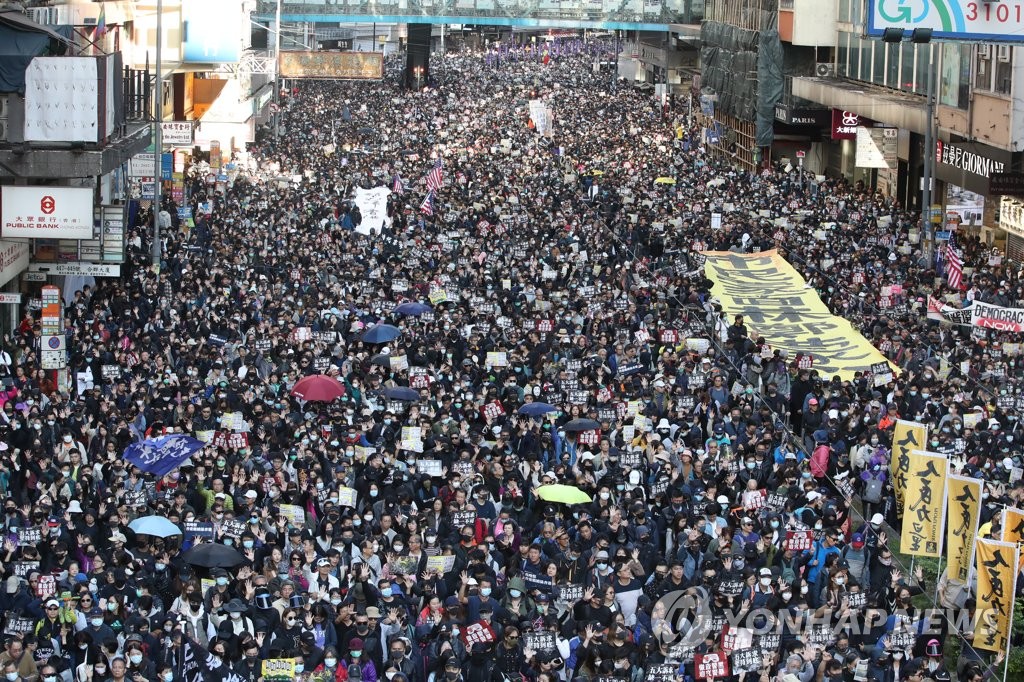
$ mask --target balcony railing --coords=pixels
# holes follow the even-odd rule
[[[134,69],[126,67],[124,71],[123,81],[125,118],[126,121],[141,121],[151,119],[153,115],[152,92],[152,79],[146,70]]]

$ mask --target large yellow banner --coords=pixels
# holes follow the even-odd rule
[[[947,478],[948,493],[947,522],[947,561],[949,576],[953,579],[965,584],[969,584],[975,549],[974,545],[979,525],[982,482],[977,479],[963,477],[950,474]]]
[[[897,502],[897,509],[902,511],[905,494],[910,463],[909,456],[911,452],[921,450],[925,447],[927,436],[927,427],[919,423],[901,420],[897,420],[894,431],[893,444],[891,455],[890,471]]]
[[[977,569],[977,621],[973,641],[974,648],[997,652],[1007,650],[1011,627],[1019,551],[1018,546],[1012,543],[986,540],[978,540],[976,544]]]
[[[1002,541],[1016,544],[1024,542],[1024,510],[1008,507],[1004,507],[1001,515]]]
[[[940,556],[946,509],[946,479],[948,464],[944,455],[922,452],[913,452],[909,455],[910,463],[906,487],[901,540],[901,552],[912,555],[936,557]]]
[[[775,250],[752,254],[741,254],[729,252],[706,252],[705,275],[715,283],[711,291],[720,301],[724,312],[730,316],[741,314],[749,330],[758,332],[772,349],[788,350],[791,358],[801,355],[813,357],[813,367],[824,377],[840,376],[844,380],[852,380],[855,372],[871,372],[873,364],[886,363],[886,358],[875,348],[846,320],[831,313],[812,288],[807,288],[801,275]]]

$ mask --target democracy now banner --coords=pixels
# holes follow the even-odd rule
[[[1013,332],[1024,332],[1024,308],[1008,308],[975,301],[963,308],[956,308],[930,297],[928,303],[928,310],[927,317],[934,320],[950,322],[954,324]]]
[[[790,358],[806,356],[812,357],[812,367],[825,377],[839,376],[844,380],[852,380],[856,372],[871,372],[874,364],[887,362],[886,358],[875,348],[846,320],[831,313],[812,288],[808,288],[800,274],[775,250],[751,254],[724,252],[706,252],[705,275],[714,282],[712,292],[719,300],[725,313],[731,317],[738,314],[743,315],[748,328],[759,333],[771,349],[788,350]]]

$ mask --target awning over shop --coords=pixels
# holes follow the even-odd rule
[[[793,95],[837,110],[854,112],[882,124],[924,134],[926,126],[926,109],[924,99],[859,82],[809,77],[793,77]]]

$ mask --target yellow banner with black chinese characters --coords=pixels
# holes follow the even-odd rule
[[[1017,544],[1024,542],[1024,510],[1008,507],[1004,507],[1000,519],[1002,528],[1001,537],[1001,541]]]
[[[911,452],[921,450],[926,446],[927,434],[927,427],[920,423],[901,420],[897,420],[894,431],[893,444],[891,455],[890,471],[897,502],[897,509],[902,512],[910,463],[909,456]]]
[[[947,498],[947,528],[946,533],[948,574],[950,578],[964,584],[969,584],[975,549],[974,545],[980,521],[980,504],[982,492],[982,482],[977,479],[963,477],[950,474],[947,478],[948,493]]]
[[[724,312],[729,316],[742,315],[749,330],[758,332],[772,349],[787,350],[791,358],[798,356],[811,356],[813,368],[825,377],[839,376],[844,380],[852,380],[855,372],[870,372],[873,364],[886,362],[886,358],[875,348],[846,320],[831,313],[813,289],[806,287],[805,280],[776,250],[750,254],[712,251],[706,252],[705,275],[714,282],[712,292],[720,301]]]
[[[1013,543],[986,540],[978,540],[976,544],[977,597],[976,624],[972,645],[978,649],[997,652],[1007,650],[1012,621],[1019,548]]]
[[[910,461],[905,494],[901,541],[901,552],[909,555],[936,557],[940,555],[945,520],[947,460],[943,455],[924,452],[912,452],[909,456]]]

